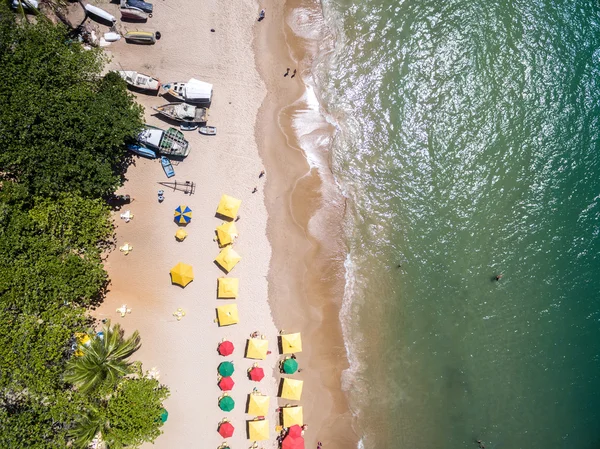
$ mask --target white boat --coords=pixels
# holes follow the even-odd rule
[[[92,5],[86,3],[85,7],[86,11],[91,14],[95,16],[105,20],[109,22],[115,23],[116,22],[116,18],[112,15],[102,9]]]
[[[213,85],[193,78],[186,82],[174,82],[166,84],[163,86],[167,93],[180,100],[190,103],[208,104],[212,101]]]
[[[207,121],[207,109],[202,107],[192,105],[184,103],[169,103],[164,105],[152,108],[161,114],[173,120],[181,122],[204,123]]]
[[[31,10],[38,9],[38,1],[36,0],[23,0],[20,2],[24,10]],[[12,5],[13,8],[16,9],[19,7],[19,0],[13,0]]]
[[[152,91],[158,91],[161,85],[160,81],[147,75],[139,73],[135,71],[126,71],[122,70],[117,72],[126,82],[130,86],[139,89],[147,90]]]

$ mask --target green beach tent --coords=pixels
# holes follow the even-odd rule
[[[288,358],[284,360],[283,365],[283,371],[287,374],[293,374],[297,371],[298,367],[298,364],[296,360],[291,358]]]
[[[168,412],[165,408],[161,409],[160,419],[162,423],[165,423],[167,421],[168,417]]]
[[[226,377],[230,377],[234,372],[234,367],[232,362],[226,361],[221,363],[218,367],[218,372],[221,376]]]
[[[222,396],[219,400],[219,408],[224,411],[228,412],[234,409],[235,403],[235,401],[229,396]]]

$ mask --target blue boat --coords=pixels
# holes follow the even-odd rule
[[[127,144],[126,146],[128,150],[129,150],[141,156],[142,156],[153,159],[157,158],[157,156],[156,152],[146,147],[136,144]]]
[[[126,4],[127,6],[136,8],[140,9],[146,13],[152,13],[153,11],[153,4],[146,2],[142,0],[126,0]]]
[[[161,158],[161,163],[162,165],[167,178],[172,178],[175,174],[174,170],[170,161],[167,157],[163,156]]]

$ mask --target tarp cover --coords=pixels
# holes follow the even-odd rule
[[[211,100],[213,85],[196,79],[192,78],[186,84],[184,92],[184,98],[191,100],[200,100],[204,99],[208,101],[212,101]]]

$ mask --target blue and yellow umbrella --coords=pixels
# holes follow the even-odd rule
[[[179,205],[175,210],[174,215],[174,219],[177,224],[187,224],[191,221],[192,217],[192,211],[189,207],[184,205]]]

